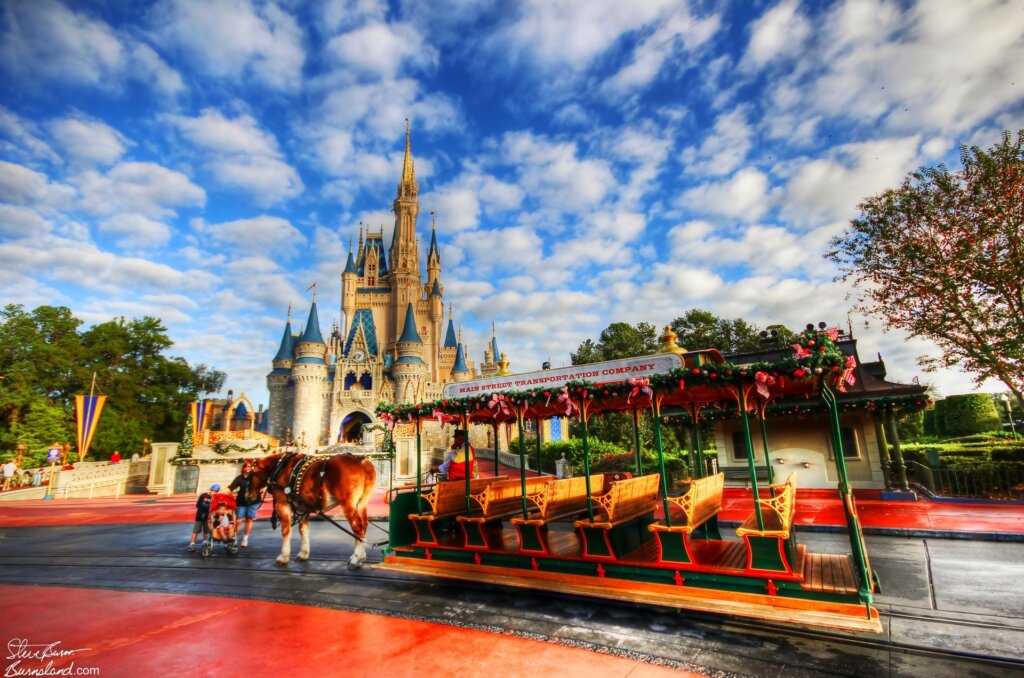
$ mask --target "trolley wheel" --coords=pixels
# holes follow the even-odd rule
[[[212,546],[208,544],[204,544],[201,552],[203,557],[209,557],[212,553]]]
[[[226,549],[229,555],[236,555],[239,549],[238,545],[231,544],[226,545]]]

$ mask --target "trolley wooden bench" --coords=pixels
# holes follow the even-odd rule
[[[653,520],[653,513],[657,506],[658,493],[660,486],[660,474],[657,473],[613,482],[607,492],[592,499],[602,513],[595,513],[593,520],[587,519],[576,520],[574,524],[581,536],[584,557],[614,560],[620,558],[642,544],[649,535],[646,525]]]
[[[747,547],[747,570],[774,571],[802,575],[802,569],[798,563],[798,551],[793,524],[795,510],[796,472],[790,474],[784,484],[772,486],[773,497],[767,498],[758,498],[757,510],[749,515],[737,530],[737,534],[745,540]],[[763,529],[759,528],[757,520],[757,512],[761,513]]]
[[[668,498],[671,520],[671,526],[665,521],[653,523],[647,527],[654,534],[658,544],[659,562],[678,564],[694,564],[698,559],[690,541],[693,536],[704,539],[720,539],[717,523],[717,514],[721,511],[725,477],[722,472],[712,476],[693,480],[684,495]]]
[[[435,522],[466,513],[466,480],[452,480],[435,483],[430,491],[422,494],[422,500],[431,506],[429,511],[422,513],[412,513],[408,515],[416,531],[416,543],[423,545],[438,545],[438,538],[435,528]],[[507,475],[494,478],[479,478],[470,480],[470,495],[481,493],[492,482],[507,480]]]
[[[521,550],[530,553],[548,554],[551,550],[547,537],[549,524],[562,519],[576,516],[587,509],[587,489],[585,476],[548,481],[545,485],[542,492],[533,498],[537,508],[528,513],[526,519],[521,516],[513,517],[511,521],[517,530]],[[590,486],[592,495],[601,495],[605,490],[605,474],[595,474],[590,477]]]
[[[471,494],[471,500],[476,506],[472,513],[457,515],[456,520],[459,525],[464,537],[463,545],[468,548],[488,548],[496,538],[500,540],[500,535],[491,534],[495,530],[490,528],[499,528],[503,519],[522,513],[523,483],[521,479],[493,480],[482,491]],[[552,480],[545,475],[525,479],[527,506],[536,506],[536,498]]]

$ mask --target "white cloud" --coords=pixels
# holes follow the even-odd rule
[[[0,200],[17,205],[34,206],[38,205],[41,209],[50,210],[60,207],[68,202],[74,195],[74,190],[61,184],[51,183],[46,175],[20,165],[0,160]]]
[[[6,4],[4,12],[4,29],[0,36],[0,65],[30,87],[39,87],[42,81],[56,80],[70,85],[119,90],[126,80],[134,80],[163,94],[178,94],[184,87],[181,77],[150,48],[129,36],[121,35],[104,22],[84,12],[73,11],[57,0],[14,0]]]
[[[57,164],[62,162],[61,158],[37,135],[38,129],[34,122],[22,118],[10,110],[0,106],[0,135],[7,138],[0,142],[0,150],[9,159],[43,160]]]
[[[302,32],[293,16],[271,0],[164,0],[153,9],[152,23],[164,46],[180,50],[193,66],[216,78],[228,79],[242,77],[277,90],[297,90],[301,84],[305,55]]]
[[[799,12],[797,0],[784,0],[768,11],[751,25],[751,38],[746,52],[740,64],[740,68],[759,68],[776,59],[799,53],[806,38],[810,32],[810,22]]]
[[[50,133],[58,145],[70,158],[74,162],[109,165],[119,159],[131,142],[116,130],[101,122],[77,117],[69,117],[51,121],[48,125]]]
[[[98,215],[109,215],[125,211],[134,212],[151,217],[166,217],[175,215],[175,208],[186,207],[203,207],[206,202],[206,194],[204,190],[192,183],[186,175],[153,163],[125,162],[114,166],[105,176],[91,170],[75,178],[81,197],[81,205],[85,210]]]
[[[748,121],[748,106],[742,105],[717,117],[713,129],[708,132],[699,148],[695,147],[687,148],[681,156],[687,172],[697,175],[719,176],[731,173],[743,164],[753,144],[753,130]]]
[[[121,213],[100,221],[97,226],[101,232],[116,237],[118,245],[121,249],[136,250],[149,249],[164,245],[170,240],[171,229],[167,224],[150,219],[140,214],[128,213]]]
[[[27,237],[51,230],[51,224],[46,220],[35,210],[28,207],[0,203],[0,236],[7,238]]]
[[[438,56],[437,50],[425,42],[419,32],[411,24],[374,22],[332,38],[324,48],[338,66],[379,78],[394,79],[403,65],[419,67],[431,66],[437,62]]]
[[[307,242],[305,236],[288,221],[282,218],[263,215],[258,217],[221,223],[201,225],[200,231],[216,243],[228,246],[234,251],[253,255],[272,252],[277,256],[292,252]]]
[[[769,209],[768,177],[756,169],[744,168],[730,178],[717,183],[709,182],[685,191],[679,200],[681,204],[699,213],[751,220],[760,218]]]
[[[276,204],[300,193],[305,189],[297,171],[285,162],[273,135],[261,129],[255,119],[249,115],[241,115],[234,119],[225,118],[218,110],[206,109],[197,117],[171,116],[171,120],[188,140],[206,152],[205,165],[222,185],[237,187],[250,193],[257,205],[264,207]]]
[[[516,166],[520,182],[528,194],[535,198],[544,206],[569,212],[586,210],[601,202],[614,187],[615,180],[608,163],[603,160],[581,159],[577,156],[577,147],[575,143],[559,143],[526,133],[519,132],[506,135],[503,142],[503,160]]]

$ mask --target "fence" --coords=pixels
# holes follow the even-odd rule
[[[1005,499],[1024,499],[1024,466],[1003,464],[971,469],[952,469],[934,468],[910,460],[907,464],[908,475],[935,495],[954,497],[975,497]]]

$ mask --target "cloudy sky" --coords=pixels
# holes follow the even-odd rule
[[[149,314],[163,318],[181,356],[228,371],[228,386],[265,402],[265,382],[289,302],[305,317],[310,282],[318,280],[323,330],[340,316],[340,271],[360,221],[389,235],[407,118],[411,119],[421,206],[420,237],[429,237],[429,211],[435,211],[448,301],[454,303],[472,357],[479,361],[492,320],[515,370],[535,369],[545,358],[565,364],[572,349],[614,321],[666,323],[693,306],[764,324],[847,323],[849,302],[823,252],[865,197],[892,185],[917,166],[956,162],[959,144],[992,145],[1002,130],[1024,128],[1024,9],[1018,1],[693,2],[598,0],[455,1],[162,0],[148,3],[0,0],[0,303],[67,305],[86,322]],[[854,315],[850,320],[866,359],[880,351],[897,380],[921,373],[914,360],[933,348]],[[972,389],[969,376],[953,372],[922,376],[948,394]]]

